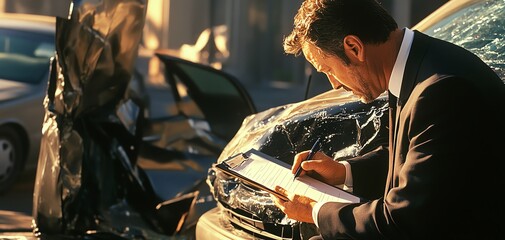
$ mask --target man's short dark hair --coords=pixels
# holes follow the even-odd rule
[[[326,53],[333,54],[339,57],[348,63],[348,59],[343,50],[343,40],[346,35],[354,35],[358,37],[366,44],[375,44],[384,43],[388,38],[391,32],[397,29],[398,25],[391,15],[375,0],[304,0],[294,19],[294,26],[293,30],[284,40],[284,51],[289,54],[299,55],[301,53],[302,45],[306,40],[318,47]]]

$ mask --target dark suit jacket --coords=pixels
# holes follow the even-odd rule
[[[505,122],[505,85],[493,71],[477,57],[462,48],[415,31],[414,38],[407,62],[395,116],[390,116],[390,146],[350,160],[355,193],[370,196],[379,191],[384,194],[374,199],[360,204],[327,203],[322,206],[318,216],[319,229],[324,239],[334,239],[340,236],[357,239],[505,239],[505,200],[501,199],[505,190],[504,178]],[[386,171],[381,168],[376,166],[386,165],[390,168]]]

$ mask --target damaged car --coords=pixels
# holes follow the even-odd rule
[[[254,149],[276,158],[287,164],[291,165],[295,154],[302,151],[309,149],[317,138],[321,137],[320,150],[339,160],[363,154],[388,143],[388,101],[387,96],[383,95],[372,103],[364,104],[357,98],[350,93],[343,90],[331,90],[301,102],[277,107],[261,112],[246,118],[239,131],[226,147],[219,157],[218,162],[224,161],[230,157]],[[206,213],[200,218],[196,231],[197,239],[301,239],[307,239],[316,233],[315,225],[299,223],[288,218],[274,205],[269,193],[229,175],[216,168],[210,168],[207,180],[212,192],[218,203],[218,207]]]
[[[174,236],[192,238],[198,217],[216,205],[205,182],[208,169],[240,126],[243,119],[257,111],[250,97],[234,77],[222,71],[174,57],[161,51],[143,54],[140,44],[145,18],[147,0],[108,0],[104,1],[74,1],[68,18],[56,17],[55,54],[50,63],[46,94],[43,103],[45,111],[33,197],[33,233],[43,239],[170,239]],[[153,58],[160,62],[163,83],[157,86],[143,85],[145,80],[136,68]],[[220,110],[213,109],[216,103],[220,104]]]
[[[321,151],[337,160],[364,154],[377,147],[388,144],[388,105],[387,96],[383,95],[371,103],[365,105],[348,93],[341,90],[332,90],[302,102],[278,107],[247,117],[238,132],[219,156],[218,163],[252,149],[258,150],[291,165],[295,154],[310,148],[315,139],[322,136]],[[300,223],[288,218],[274,205],[269,193],[229,175],[214,167],[209,170],[207,182],[219,206],[205,213],[199,220],[196,230],[197,239],[307,239],[318,234],[314,224]],[[429,35],[455,43],[473,52],[491,66],[505,82],[505,3],[501,0],[463,0],[448,2],[412,28]]]

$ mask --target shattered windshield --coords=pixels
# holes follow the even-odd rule
[[[505,34],[505,1],[501,0],[490,0],[471,5],[449,16],[426,30],[425,33],[434,37],[454,43],[471,51],[492,67],[502,79],[505,79],[505,42],[503,38]]]

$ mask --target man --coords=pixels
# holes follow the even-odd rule
[[[317,71],[325,73],[334,89],[343,88],[360,97],[363,102],[370,102],[386,91],[390,91],[390,137],[389,146],[343,162],[337,162],[319,151],[311,160],[301,163],[308,153],[300,153],[294,158],[293,173],[301,164],[302,174],[308,174],[332,185],[344,184],[352,188],[355,194],[367,197],[368,201],[358,203],[316,202],[308,196],[295,195],[278,186],[277,191],[287,196],[289,200],[285,201],[274,197],[275,204],[290,218],[303,222],[316,223],[323,239],[347,238],[358,239],[505,239],[505,204],[501,197],[505,191],[505,174],[503,148],[505,144],[503,117],[505,109],[505,85],[493,71],[476,56],[462,48],[409,29],[399,29],[393,18],[374,0],[305,0],[295,17],[293,32],[284,39],[284,48],[287,53],[298,55],[302,52]]]

